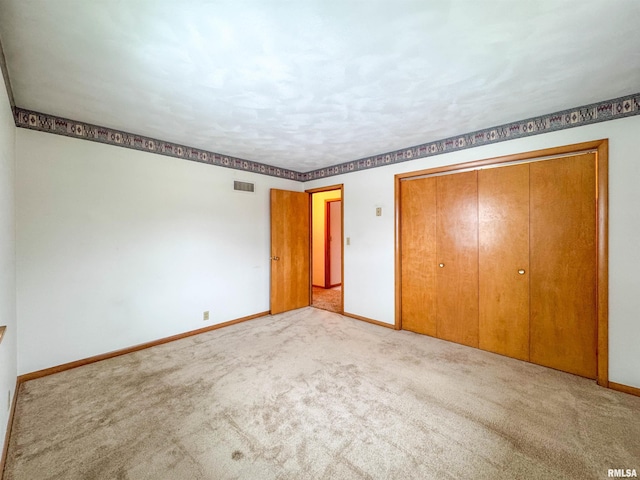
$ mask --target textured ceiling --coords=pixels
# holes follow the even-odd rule
[[[17,106],[303,172],[454,135],[640,91],[640,0],[538,0],[518,3],[506,0],[415,0],[306,0],[132,1],[100,0],[0,0],[0,33]]]

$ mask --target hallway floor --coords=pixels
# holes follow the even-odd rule
[[[341,298],[342,294],[341,292],[342,288],[339,286],[328,289],[314,286],[313,289],[313,299],[312,306],[325,310],[338,313],[342,313],[341,306]]]

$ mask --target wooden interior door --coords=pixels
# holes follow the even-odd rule
[[[436,220],[437,270],[436,288],[437,294],[437,337],[478,348],[478,220],[477,171],[472,171],[436,177],[437,193],[437,209]]]
[[[328,200],[326,203],[326,235],[325,244],[326,248],[325,255],[325,288],[331,288],[341,285],[342,281],[342,200]]]
[[[436,179],[432,177],[403,181],[400,188],[401,202],[400,246],[401,252],[401,308],[402,328],[419,333],[436,336],[436,268]]]
[[[531,216],[530,234],[531,256],[531,283],[530,358],[532,362],[590,378],[596,378],[597,360],[596,346],[597,338],[597,319],[596,290],[597,286],[596,237],[596,158],[594,152],[570,157],[532,163],[530,167],[530,186]]]
[[[529,164],[518,165],[480,170],[478,176],[479,256],[479,348],[523,360],[529,360],[529,175]]]
[[[271,189],[271,267],[270,310],[272,314],[279,313],[310,305],[310,215],[309,194],[305,192],[299,192]]]

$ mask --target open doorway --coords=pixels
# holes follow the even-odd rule
[[[342,185],[311,190],[311,221],[312,229],[311,242],[312,260],[311,265],[312,275],[312,306],[339,313],[343,313],[343,210]]]

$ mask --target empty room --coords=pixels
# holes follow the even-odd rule
[[[0,0],[0,436],[3,440],[0,480],[417,479],[574,479],[636,478],[640,469],[640,123],[640,2],[636,0],[537,0],[529,3],[500,0],[216,0],[170,1]]]

